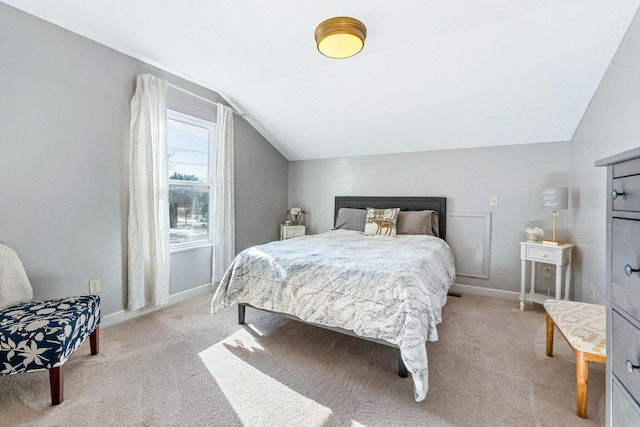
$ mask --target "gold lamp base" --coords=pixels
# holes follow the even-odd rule
[[[565,244],[566,242],[551,240],[546,240],[542,242],[545,245],[560,246]]]
[[[552,240],[543,240],[543,244],[545,245],[560,246],[565,244],[566,242],[556,240],[556,222],[557,212],[555,208],[554,208],[552,212]]]

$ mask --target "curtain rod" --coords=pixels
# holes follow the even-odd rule
[[[170,83],[167,83],[168,86],[174,89],[175,89],[192,96],[203,101],[204,101],[213,105],[217,108],[217,102],[212,101],[199,95],[182,88],[177,86]],[[233,113],[238,115],[243,118],[246,117],[246,113],[241,113],[230,107]]]

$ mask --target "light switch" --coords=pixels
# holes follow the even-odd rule
[[[495,207],[499,205],[499,199],[497,195],[494,195],[490,196],[490,206],[491,206]]]

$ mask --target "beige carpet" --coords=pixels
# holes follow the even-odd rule
[[[87,341],[66,364],[65,401],[59,406],[51,408],[47,372],[0,376],[0,426],[422,426],[604,426],[605,377],[603,365],[590,364],[588,407],[589,420],[582,420],[575,415],[575,358],[560,335],[556,333],[555,358],[546,358],[544,309],[538,305],[527,306],[525,313],[518,310],[517,303],[468,295],[448,300],[439,330],[440,342],[428,343],[430,390],[425,401],[415,403],[411,379],[398,378],[396,351],[387,347],[248,309],[246,327],[237,326],[235,306],[211,317],[209,313],[210,295],[205,295],[102,330],[100,355],[90,356]]]

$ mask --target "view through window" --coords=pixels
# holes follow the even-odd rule
[[[212,173],[211,156],[214,131],[214,124],[197,118],[172,111],[168,111],[167,120],[167,141],[169,185],[170,244],[175,245],[189,245],[210,242],[210,201],[212,181]]]

